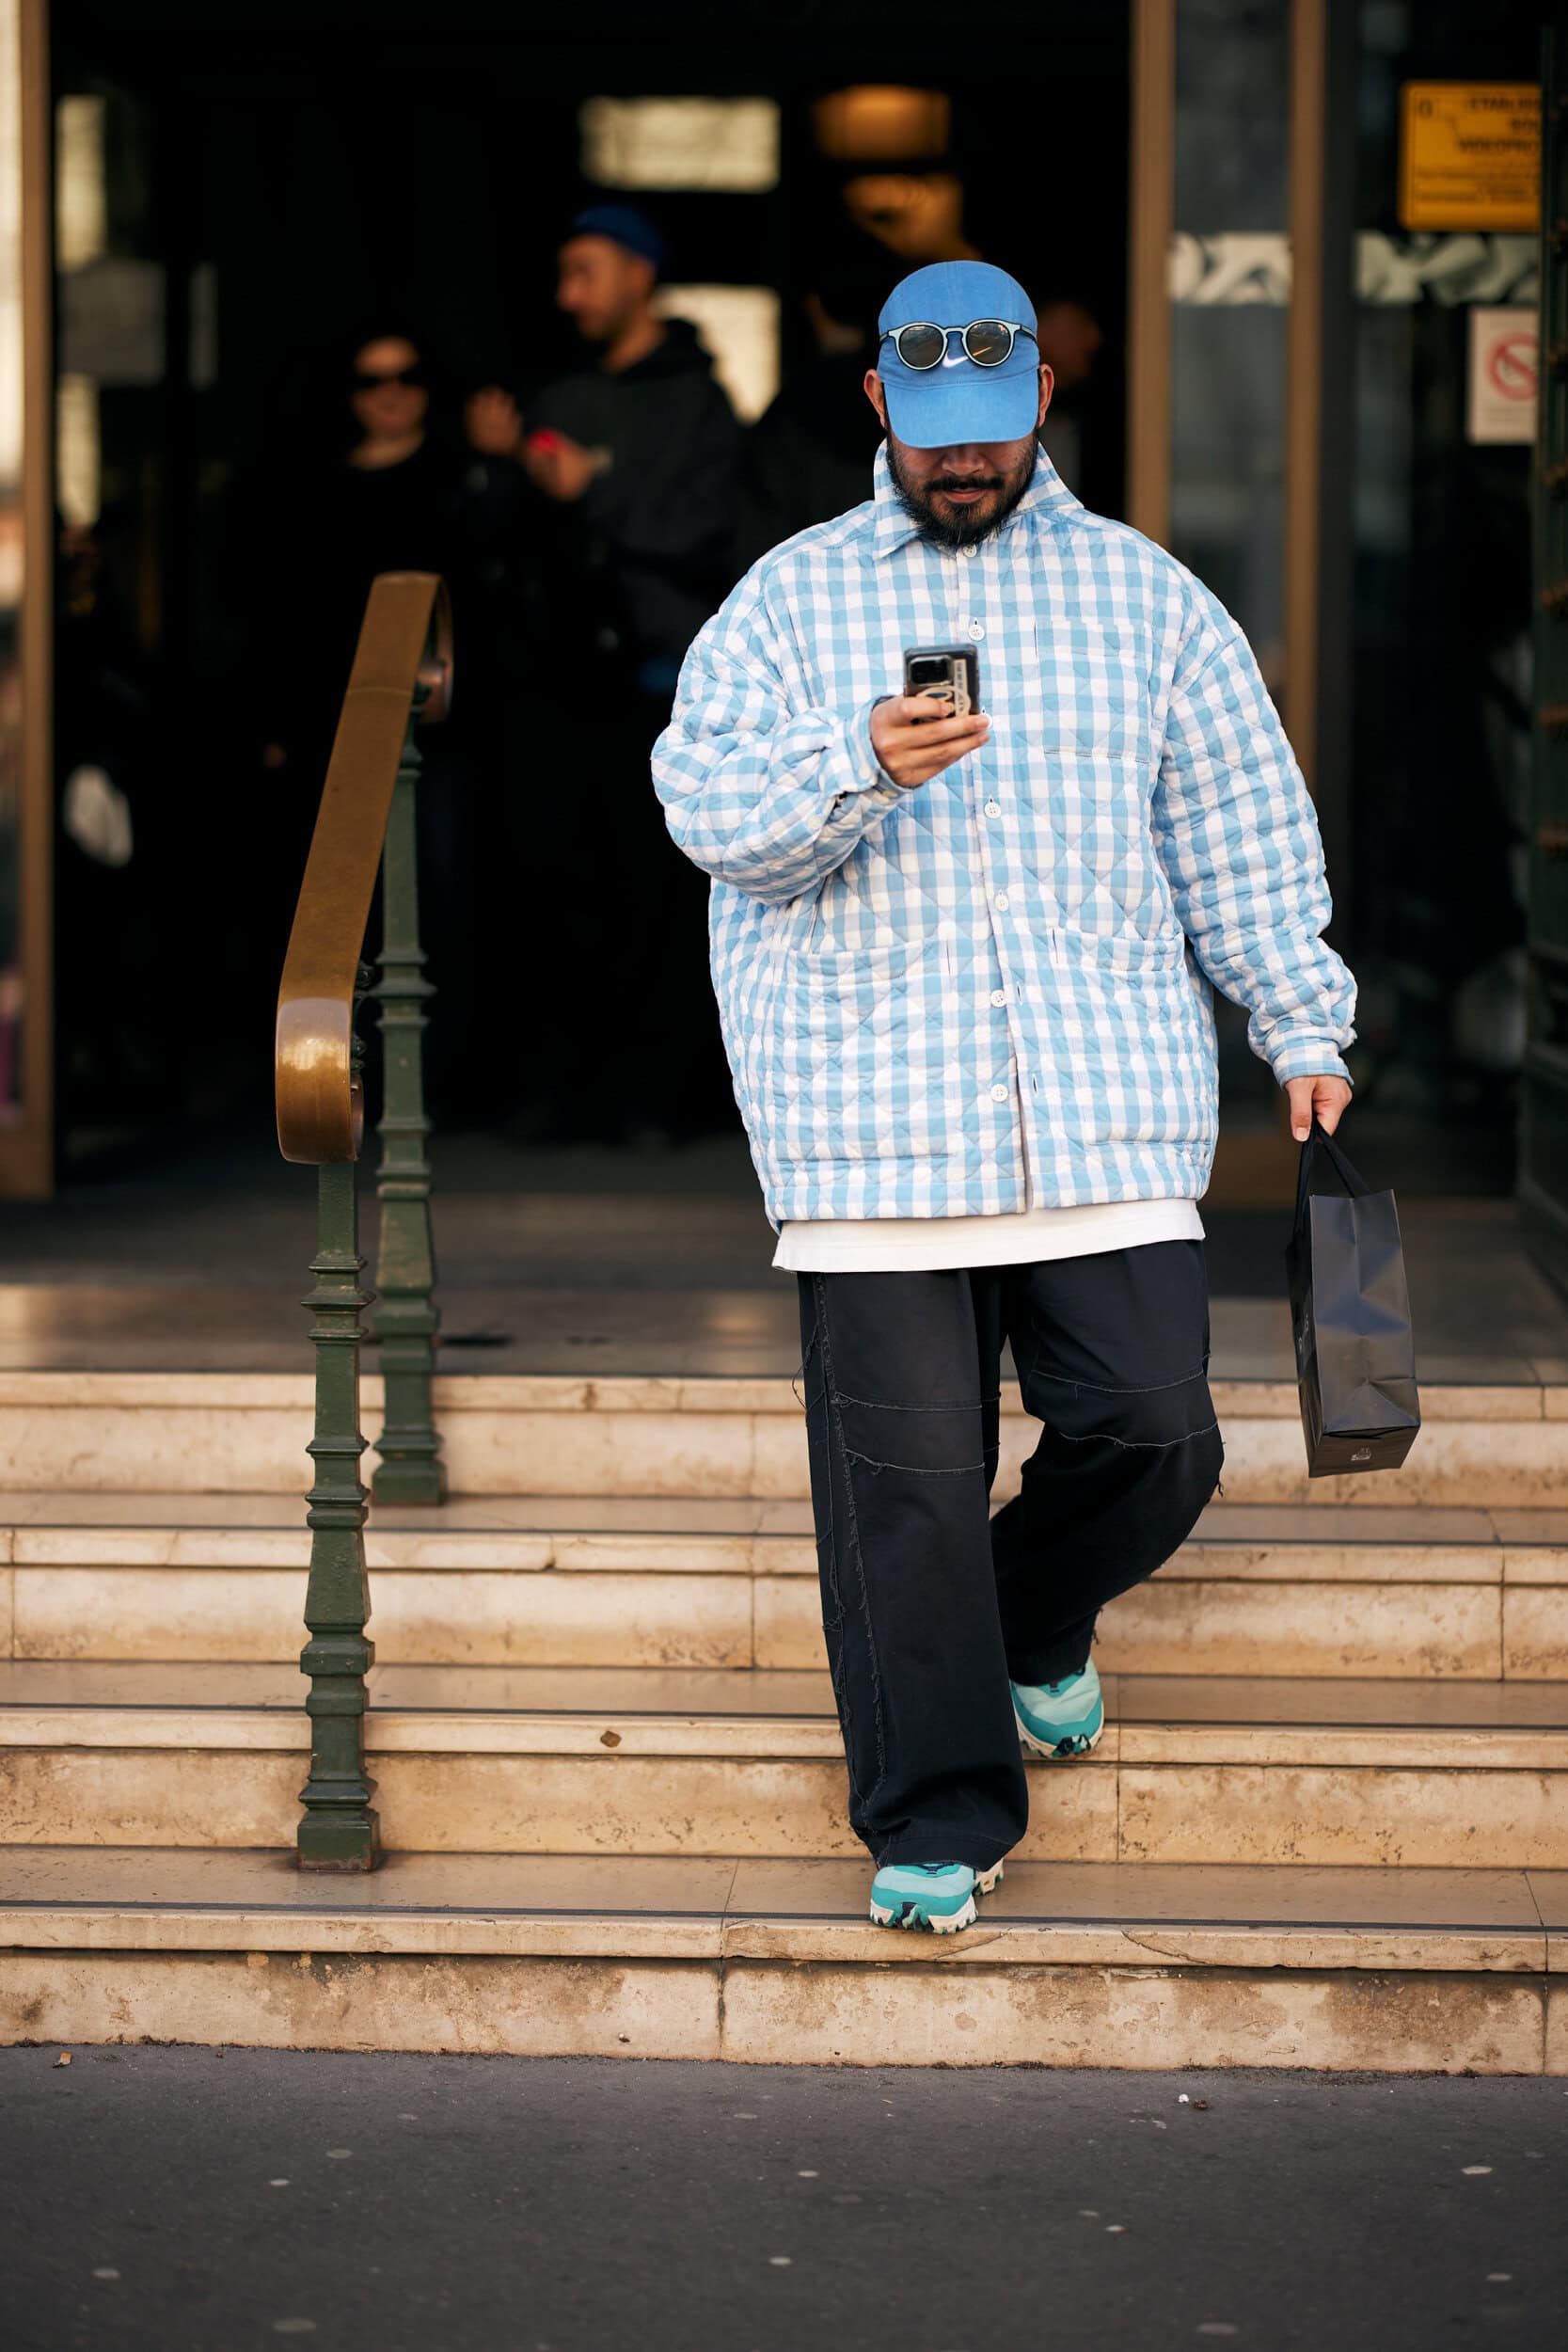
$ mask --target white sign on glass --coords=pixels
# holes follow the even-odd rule
[[[1528,444],[1535,439],[1539,370],[1538,311],[1515,306],[1476,306],[1469,310],[1468,393],[1465,436],[1472,444]]]

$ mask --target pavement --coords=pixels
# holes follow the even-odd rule
[[[1268,2352],[1429,2352],[1447,2344],[1510,2344],[1547,2352],[1568,2341],[1568,2082],[1538,2078],[1401,2078],[1289,2074],[782,2069],[688,2063],[129,2047],[0,2050],[1,2341],[13,2352],[107,2344],[167,2352],[249,2352],[293,2337],[324,2352],[1045,2352],[1056,2344],[1139,2352],[1226,2343]]]

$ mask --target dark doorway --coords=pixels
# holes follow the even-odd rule
[[[100,159],[98,246],[61,251],[63,502],[62,627],[87,611],[98,628],[76,639],[87,664],[106,662],[120,707],[136,845],[124,873],[61,890],[63,1166],[99,1148],[246,1105],[265,1117],[273,995],[319,763],[292,776],[268,764],[269,707],[284,669],[322,658],[280,612],[324,558],[309,518],[245,493],[287,465],[341,399],[344,336],[399,326],[427,342],[451,421],[474,388],[499,383],[523,404],[581,357],[553,302],[562,229],[585,202],[628,196],[657,218],[676,286],[766,294],[776,302],[776,372],[785,382],[815,352],[804,302],[829,257],[858,236],[884,252],[889,281],[930,253],[897,250],[901,209],[945,178],[965,241],[1032,288],[1088,307],[1106,340],[1069,425],[1075,485],[1093,506],[1120,511],[1129,38],[1123,7],[1010,0],[988,9],[981,38],[956,46],[952,12],[912,0],[895,22],[864,0],[647,10],[591,3],[546,23],[459,0],[443,9],[338,0],[249,10],[60,0],[54,12],[55,72],[65,178]],[[528,1119],[531,1031],[574,1021],[571,964],[592,949],[594,807],[565,874],[560,824],[534,834],[530,811],[579,788],[574,744],[596,715],[581,709],[481,741],[484,817],[461,853],[490,876],[468,1007],[496,1115]],[[682,184],[607,184],[583,116],[590,100],[764,100],[776,110],[778,169],[748,185],[705,185],[701,153]],[[815,101],[866,85],[936,96],[941,134],[872,158],[834,138]],[[531,594],[496,625],[520,633],[554,602],[553,557],[523,549]],[[263,577],[274,606],[262,645],[255,595]],[[538,999],[554,958],[563,984]],[[549,703],[548,670],[526,689]]]

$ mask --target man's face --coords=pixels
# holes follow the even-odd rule
[[[1037,430],[1020,439],[933,449],[915,447],[899,440],[888,423],[884,389],[876,371],[868,372],[864,387],[886,430],[890,470],[904,505],[927,534],[948,548],[979,543],[997,531],[1023,497],[1035,471],[1038,445],[1037,428],[1049,406],[1053,383],[1050,368],[1043,368]]]
[[[568,239],[559,255],[558,306],[571,316],[585,340],[601,343],[613,342],[645,301],[655,276],[651,263],[605,236],[586,233]]]

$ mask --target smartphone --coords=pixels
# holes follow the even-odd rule
[[[967,644],[906,648],[904,659],[904,695],[929,697],[951,701],[953,716],[965,716],[979,707],[979,662],[976,648]]]

